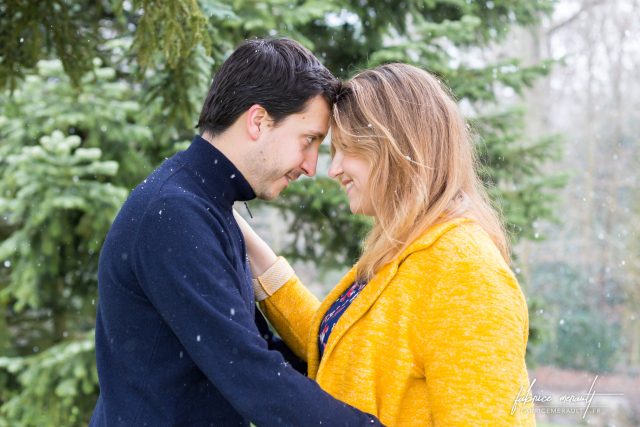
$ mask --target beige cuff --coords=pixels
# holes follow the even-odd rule
[[[282,257],[278,257],[274,264],[261,275],[257,278],[253,280],[253,285],[256,301],[261,301],[272,295],[290,279],[295,273],[293,269],[289,264],[286,259]]]

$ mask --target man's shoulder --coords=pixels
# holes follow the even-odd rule
[[[184,167],[174,156],[164,162],[146,177],[132,190],[131,197],[146,199],[152,201],[154,197],[163,193],[174,192],[181,186],[176,178]],[[183,186],[185,191],[190,190],[187,186]]]
[[[133,189],[127,203],[135,205],[141,215],[150,209],[164,204],[171,206],[176,209],[209,209],[215,208],[198,187],[194,184],[192,179],[186,174],[182,165],[170,159],[169,159],[147,177],[137,186]]]
[[[223,234],[220,230],[227,228],[227,219],[222,209],[195,184],[189,175],[184,173],[180,164],[169,159],[134,188],[119,213],[111,228],[110,232],[113,236],[117,235],[126,241],[135,242],[140,234],[151,235],[158,233],[166,234],[172,231],[192,229],[211,230]]]
[[[188,227],[188,224],[195,222],[205,222],[217,226],[222,225],[224,219],[222,213],[219,208],[205,197],[195,192],[189,191],[176,186],[165,186],[159,191],[147,197],[144,210],[140,212],[141,225],[145,224],[149,225],[154,224],[164,227],[171,228],[177,226]]]

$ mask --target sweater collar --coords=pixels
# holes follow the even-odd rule
[[[254,199],[256,195],[250,185],[234,164],[219,150],[201,136],[195,135],[188,149],[182,153],[181,158],[189,170],[194,173],[196,178],[201,181],[207,192],[211,197],[229,207],[236,201],[244,201]]]

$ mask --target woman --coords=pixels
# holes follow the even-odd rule
[[[503,228],[475,172],[472,142],[456,104],[433,76],[417,68],[402,64],[390,64],[362,72],[349,81],[333,108],[332,127],[332,163],[328,174],[345,188],[352,213],[373,216],[374,225],[366,240],[360,259],[321,304],[302,284],[283,258],[279,257],[241,220],[254,276],[259,276],[254,285],[261,308],[288,345],[308,363],[309,376],[335,397],[376,416],[387,426],[527,426],[535,424],[531,404],[513,404],[517,396],[523,397],[529,389],[525,360],[528,326],[527,304],[508,264],[508,248]]]

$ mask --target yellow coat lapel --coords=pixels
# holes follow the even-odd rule
[[[336,345],[349,329],[353,325],[363,316],[375,302],[397,271],[398,262],[390,262],[381,269],[363,289],[340,318],[332,331],[324,351],[323,360],[328,358]],[[322,303],[313,320],[311,331],[313,341],[309,347],[308,356],[308,373],[310,378],[315,378],[319,367],[318,331],[323,318],[328,309],[355,280],[355,271],[353,267],[349,272],[331,292]]]
[[[402,254],[384,266],[380,270],[363,289],[340,318],[332,331],[324,351],[323,360],[327,360],[339,341],[352,326],[365,315],[394,277],[401,262],[412,253],[426,248],[432,245],[442,234],[464,222],[472,221],[466,218],[458,218],[433,226],[401,253]],[[330,307],[355,280],[355,267],[353,267],[323,301],[313,319],[311,326],[308,350],[307,348],[308,375],[315,380],[320,366],[318,342],[318,331],[323,318]]]

